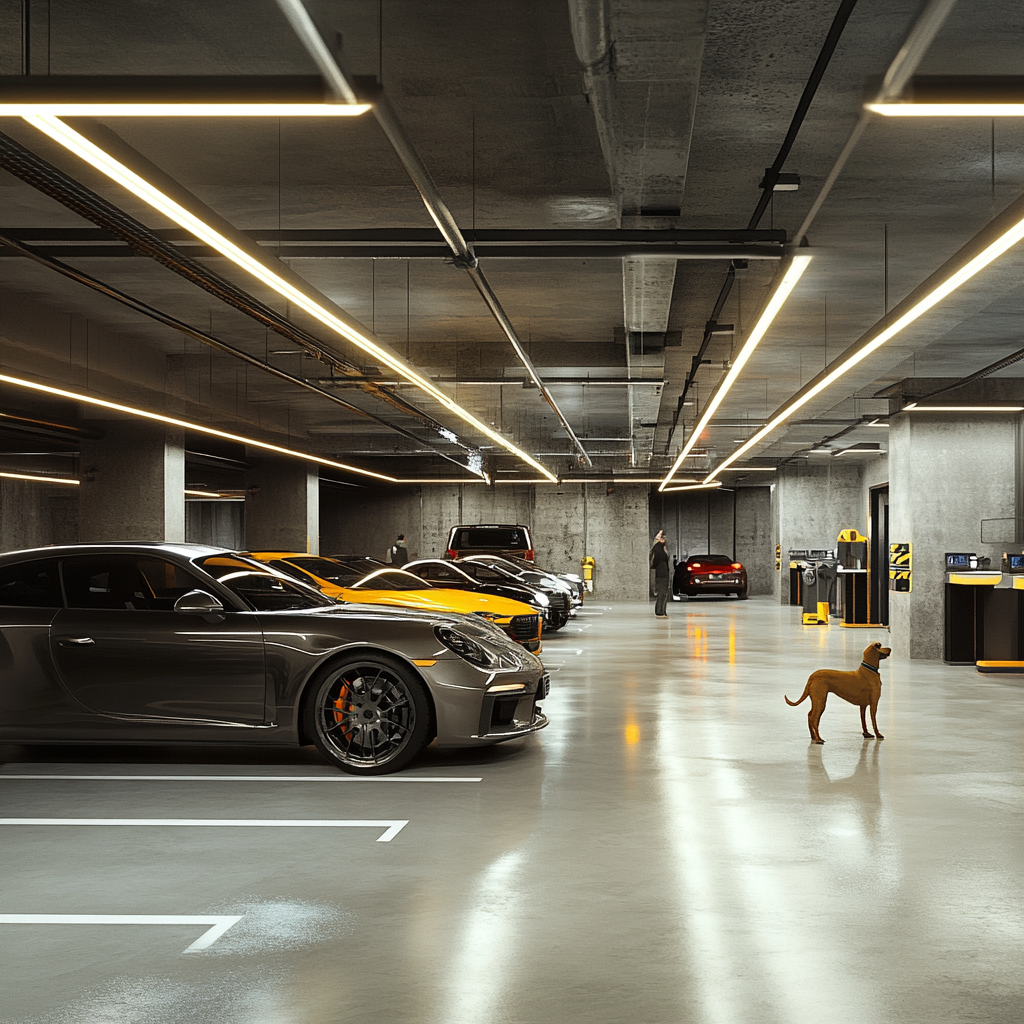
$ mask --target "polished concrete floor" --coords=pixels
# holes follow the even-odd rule
[[[764,600],[673,603],[669,621],[657,621],[647,605],[603,606],[597,596],[581,617],[544,646],[553,681],[547,730],[533,738],[480,752],[428,751],[402,781],[353,781],[332,771],[311,751],[3,748],[2,817],[380,821],[373,827],[0,826],[0,914],[239,918],[207,948],[182,952],[212,928],[209,922],[0,924],[0,1021],[45,1024],[335,1024],[627,1024],[934,1024],[1024,1020],[1021,811],[1024,679],[929,663],[883,663],[882,742],[862,740],[857,709],[833,698],[821,722],[826,746],[809,746],[805,709],[786,706],[817,666],[856,667],[863,647],[885,631],[799,627],[795,611]],[[409,823],[383,843],[388,821]],[[145,776],[133,779],[65,778],[86,775]]]

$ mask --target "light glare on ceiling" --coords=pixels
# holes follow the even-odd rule
[[[771,325],[781,308],[806,269],[812,257],[808,255],[793,256],[776,290],[742,347],[728,372],[723,378],[709,400],[703,413],[692,430],[688,439],[659,488],[664,490],[684,460],[688,456],[747,362]]]
[[[756,433],[743,445],[733,452],[706,477],[709,482],[744,454],[773,432],[816,396],[829,387],[854,367],[998,258],[1024,237],[1024,217],[1009,227],[979,253],[937,284],[903,314],[823,376],[812,386],[785,405]]]
[[[171,220],[184,228],[259,281],[290,301],[328,328],[369,354],[432,397],[447,409],[521,459],[553,482],[557,479],[546,467],[499,433],[480,421],[439,389],[426,377],[290,283],[88,139],[54,116],[30,115],[24,120],[107,176]]]
[[[81,482],[77,479],[62,477],[53,477],[31,474],[26,474],[3,471],[0,474],[0,478],[4,478],[20,480],[78,486]]]
[[[935,412],[971,412],[994,413],[1015,413],[1024,411],[1024,406],[921,406],[915,402],[904,407],[902,411]]]

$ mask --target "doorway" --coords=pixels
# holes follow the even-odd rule
[[[889,548],[889,488],[887,483],[870,489],[870,505],[868,526],[869,546],[869,621],[889,626],[888,552]]]

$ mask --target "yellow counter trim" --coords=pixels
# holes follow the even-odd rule
[[[1002,572],[995,572],[991,573],[952,573],[948,574],[948,582],[960,585],[989,586],[994,586],[1001,582],[1002,578]]]

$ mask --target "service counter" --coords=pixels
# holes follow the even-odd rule
[[[1024,671],[1024,576],[1004,576],[1000,571],[947,572],[945,586],[945,631],[944,660],[949,665],[976,665],[980,671]]]

